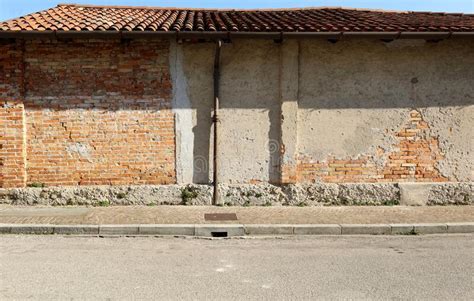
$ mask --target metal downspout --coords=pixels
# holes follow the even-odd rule
[[[219,92],[220,70],[220,55],[222,43],[220,39],[216,41],[216,45],[214,65],[213,79],[214,103],[214,109],[212,118],[213,126],[213,205],[217,205],[219,203],[218,190],[218,154],[218,126],[219,118],[218,120],[219,100]]]

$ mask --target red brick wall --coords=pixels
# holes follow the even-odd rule
[[[26,42],[24,54],[24,93],[26,144],[26,164],[27,184],[39,183],[48,185],[131,184],[166,184],[175,182],[175,165],[174,116],[171,110],[171,81],[169,71],[169,45],[168,41],[142,42],[95,41],[43,42]],[[3,60],[2,66],[10,66],[13,62],[8,58]],[[2,77],[2,83],[11,81]],[[7,118],[13,118],[10,111]]]
[[[430,127],[423,119],[421,114],[414,109],[409,115],[406,123],[395,136],[397,144],[393,146],[392,150],[388,152],[379,147],[375,155],[364,155],[357,158],[338,158],[330,157],[324,161],[313,161],[309,158],[301,157],[298,161],[298,182],[312,182],[317,181],[334,183],[355,182],[441,182],[449,180],[440,174],[436,167],[436,163],[442,159],[437,138],[428,136],[427,131]]]
[[[0,187],[20,187],[25,185],[26,176],[25,169],[24,116],[22,98],[24,82],[22,77],[24,66],[21,58],[24,50],[23,43],[7,43],[0,44]]]
[[[0,101],[0,138],[0,187],[21,187],[25,185],[26,176],[25,165],[25,151],[24,128],[24,113],[23,104],[13,101]]]

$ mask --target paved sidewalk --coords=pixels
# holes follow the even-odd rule
[[[420,223],[451,223],[474,222],[474,206],[415,207],[394,206],[390,207],[263,207],[221,207],[199,206],[160,206],[154,207],[132,206],[97,207],[24,207],[0,205],[0,224],[22,224],[85,225],[164,224],[397,224]],[[206,220],[204,215],[211,213],[236,213],[237,220],[222,220],[216,221]]]

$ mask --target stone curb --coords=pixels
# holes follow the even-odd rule
[[[341,226],[342,234],[345,235],[357,235],[361,234],[376,235],[387,235],[392,234],[391,231],[391,226],[387,224],[342,224]]]
[[[134,225],[130,224],[118,225],[63,225],[41,224],[0,224],[0,234],[33,234],[84,235],[117,236],[151,235],[164,236],[168,235],[177,236],[227,237],[236,236],[252,236],[267,235],[271,236],[288,235],[401,235],[436,234],[474,233],[474,221],[464,223],[436,223],[414,224],[245,224],[154,224]]]

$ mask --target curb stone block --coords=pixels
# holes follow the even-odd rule
[[[245,225],[245,234],[248,235],[292,235],[294,232],[294,226],[292,225],[283,225],[285,224],[278,225],[263,225],[256,224],[252,225]]]
[[[474,222],[472,223],[447,223],[447,233],[474,233]]]
[[[98,235],[99,233],[99,226],[97,225],[58,225],[54,226],[54,234],[70,235],[83,234],[91,234]]]
[[[340,225],[334,224],[329,224],[327,225],[295,225],[294,228],[294,234],[297,235],[341,235],[342,231]]]
[[[214,237],[222,237],[217,235],[225,233],[228,234],[224,237],[241,236],[245,236],[244,226],[240,224],[199,224],[195,226],[195,236]]]
[[[429,195],[430,189],[435,185],[432,183],[399,183],[400,193],[400,204],[410,206],[425,206],[428,202]]]
[[[415,224],[414,227],[415,232],[419,234],[432,234],[443,233],[447,233],[447,224],[437,223],[429,223],[425,224]]]
[[[111,236],[124,235],[169,235],[217,237],[222,237],[218,234],[225,235],[225,237],[250,235],[336,235],[344,234],[348,235],[365,234],[393,235],[400,234],[411,234],[413,231],[419,234],[456,233],[474,233],[474,222],[467,222],[465,223],[454,223],[408,224],[345,224],[341,225],[333,224],[303,224],[299,225],[259,224],[244,225],[236,224],[200,224],[196,225],[188,224],[162,224],[128,225],[66,225],[0,224],[0,234],[48,234],[79,235],[83,234],[88,235],[107,235]]]
[[[398,234],[409,234],[413,233],[414,229],[414,225],[412,224],[392,224],[390,225],[391,229],[391,234],[397,235]]]
[[[134,235],[139,234],[139,226],[137,225],[100,225],[99,228],[99,235]]]
[[[11,229],[12,225],[5,224],[1,224],[0,227],[0,234],[7,234],[11,233]]]
[[[13,234],[53,234],[54,232],[54,226],[50,225],[35,225],[21,224],[11,225],[11,229],[10,233]]]
[[[183,224],[172,225],[162,224],[155,224],[153,225],[139,225],[139,235],[176,235],[195,236],[195,225]]]
[[[391,229],[390,225],[380,224],[342,224],[341,227],[341,232],[344,236],[344,234],[351,235],[365,234],[374,235],[384,235],[391,234]]]

